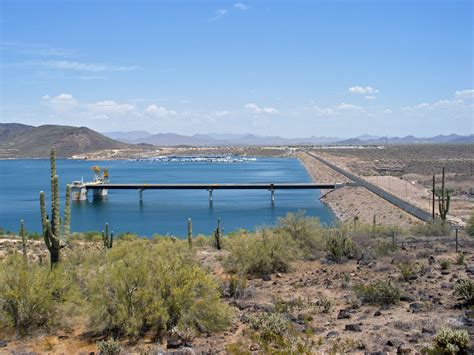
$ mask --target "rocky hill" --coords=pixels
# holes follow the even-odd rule
[[[129,144],[116,141],[90,129],[85,127],[78,127],[54,125],[45,125],[36,127],[32,126],[14,123],[0,123],[0,158],[36,158],[49,156],[50,147],[55,147],[58,157],[69,157],[75,154],[79,154],[107,149],[118,149],[130,147]]]

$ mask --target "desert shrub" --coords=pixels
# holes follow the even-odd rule
[[[467,305],[474,305],[474,281],[473,281],[469,279],[463,279],[458,282],[455,286],[455,290],[456,294],[462,297],[465,301]]]
[[[199,235],[194,238],[193,239],[193,245],[197,247],[201,247],[213,245],[213,243],[212,239],[203,235]]]
[[[81,240],[91,242],[98,242],[102,240],[102,237],[100,232],[94,231],[88,231],[90,232],[76,233],[72,233],[71,238],[69,239],[76,240]]]
[[[343,272],[341,275],[341,288],[345,289],[349,287],[350,285],[350,274],[347,272]]]
[[[304,258],[310,260],[317,258],[322,250],[323,242],[322,237],[323,229],[318,219],[314,217],[306,217],[302,211],[295,213],[288,213],[286,216],[279,219],[277,227],[277,232],[283,232],[288,234],[296,243]]]
[[[435,336],[433,341],[434,345],[434,352],[442,354],[461,354],[466,352],[469,346],[469,336],[467,330],[453,330],[447,327],[442,327]]]
[[[364,284],[361,283],[354,286],[354,290],[358,298],[364,303],[365,303],[383,306],[388,306],[397,303],[400,297],[400,291],[399,287],[388,280],[380,280]]]
[[[285,334],[289,327],[290,323],[289,319],[285,315],[278,313],[263,312],[248,316],[248,322],[251,328],[259,332],[260,336],[264,341],[269,342],[277,342],[281,340]]]
[[[131,241],[140,239],[140,237],[136,234],[130,232],[127,232],[119,234],[116,238],[118,240]]]
[[[381,237],[391,237],[393,234],[398,235],[403,234],[404,231],[399,227],[390,225],[378,224],[375,225],[371,224],[362,224],[356,223],[358,224],[346,224],[350,229],[350,233],[352,237],[362,236]]]
[[[70,271],[58,267],[51,270],[49,266],[41,266],[37,264],[26,265],[21,255],[13,254],[2,263],[0,270],[0,327],[16,329],[18,335],[24,335],[27,331],[40,328],[49,329],[61,325],[62,310],[66,310],[68,301],[74,301],[76,294]]]
[[[474,236],[474,212],[472,212],[470,217],[467,223],[466,228],[466,233],[470,236]]]
[[[231,316],[229,308],[220,301],[220,294],[218,286],[211,276],[194,263],[185,243],[175,243],[167,239],[152,242],[146,240],[122,241],[107,252],[102,265],[96,270],[92,270],[88,285],[90,322],[93,330],[102,334],[135,338],[147,330],[159,335],[176,327],[184,328],[188,327],[199,332],[210,332],[222,329],[228,325]]]
[[[328,258],[336,262],[341,262],[347,259],[351,256],[352,252],[352,240],[348,237],[347,232],[343,227],[328,230],[325,239],[326,250],[328,253]]]
[[[464,265],[465,261],[465,255],[462,253],[458,253],[456,257],[456,264],[459,265]]]
[[[328,297],[321,293],[319,293],[316,301],[315,304],[318,308],[321,313],[327,313],[330,311],[332,304],[331,300]]]
[[[442,270],[448,270],[450,266],[450,260],[446,259],[443,259],[439,260],[439,263]]]
[[[99,352],[100,355],[116,355],[120,354],[121,350],[121,348],[120,343],[113,339],[110,339],[106,341],[105,340],[97,342],[97,348]]]
[[[421,236],[450,236],[450,228],[448,223],[444,223],[440,221],[436,221],[429,223],[419,223],[413,226],[411,230],[414,235]]]
[[[223,262],[225,270],[230,273],[240,273],[246,275],[252,275],[259,276],[269,274],[276,272],[287,272],[290,268],[290,263],[297,257],[297,247],[293,239],[285,233],[277,233],[271,230],[264,229],[252,234],[243,233],[227,239],[226,247],[230,252]]]
[[[419,266],[416,263],[406,260],[397,264],[397,267],[401,275],[401,279],[406,282],[415,279],[420,270]]]
[[[236,298],[240,298],[244,297],[246,290],[247,284],[247,280],[244,275],[238,274],[233,274],[235,275],[230,275],[228,282],[228,289],[229,297]]]
[[[375,249],[375,254],[378,256],[385,256],[390,255],[394,253],[399,250],[399,247],[395,244],[394,244],[392,240],[382,239],[378,239],[375,244],[374,251]]]

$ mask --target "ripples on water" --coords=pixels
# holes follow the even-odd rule
[[[208,199],[208,192],[203,190],[175,191],[143,191],[144,201],[140,203],[137,190],[111,190],[105,200],[92,200],[92,191],[89,191],[89,201],[72,202],[72,231],[101,230],[106,220],[116,234],[128,231],[149,237],[154,233],[184,236],[187,230],[187,218],[193,218],[193,233],[209,234],[215,227],[217,218],[221,218],[224,229],[228,232],[242,228],[251,229],[263,225],[273,225],[277,219],[291,211],[305,210],[307,215],[317,216],[325,223],[333,223],[334,216],[330,209],[318,200],[320,193],[314,190],[275,191],[276,202],[272,208],[269,191],[237,190],[217,190],[213,192],[214,202],[211,208]],[[92,180],[91,166],[98,165],[109,169],[110,183],[242,183],[311,182],[309,175],[297,159],[287,158],[258,158],[254,160],[230,162],[132,161],[92,161],[58,160],[57,164],[62,195],[66,184],[84,177],[84,181]],[[19,219],[24,219],[29,231],[40,231],[39,200],[39,191],[44,190],[49,198],[50,193],[49,160],[2,160],[0,164],[0,226],[7,230],[18,230]]]

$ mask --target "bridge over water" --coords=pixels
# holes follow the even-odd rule
[[[217,184],[195,183],[173,184],[117,183],[99,183],[94,182],[90,183],[84,183],[79,186],[72,187],[80,190],[76,199],[81,200],[87,199],[87,190],[94,190],[94,196],[102,196],[107,195],[107,190],[138,190],[140,200],[143,201],[143,191],[148,190],[207,190],[209,193],[209,201],[213,203],[213,190],[266,190],[270,191],[272,204],[275,202],[275,190],[286,190],[319,189],[335,189],[343,187],[347,185],[356,185],[352,183],[350,184],[339,183],[329,184],[305,183],[231,183]]]

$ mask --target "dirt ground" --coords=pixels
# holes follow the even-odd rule
[[[321,149],[313,151],[319,156],[343,168],[396,195],[413,203],[419,207],[431,212],[431,203],[432,175],[435,174],[437,188],[441,186],[441,168],[446,167],[446,187],[451,190],[452,195],[449,215],[449,219],[464,226],[474,208],[474,178],[473,174],[474,158],[474,145],[443,146],[427,146],[419,145],[417,146],[398,146],[385,149]],[[436,201],[435,212],[439,206]]]
[[[373,223],[374,214],[377,223],[407,227],[416,223],[420,223],[417,219],[395,206],[362,187],[345,187],[332,191],[323,190],[321,200],[329,205],[339,220],[352,222],[356,216],[361,223]],[[320,162],[305,153],[300,152],[297,156],[303,164],[314,181],[322,183],[349,182],[351,181]]]
[[[218,333],[198,336],[188,346],[177,349],[168,349],[166,341],[159,343],[147,337],[134,344],[122,343],[123,352],[128,354],[165,353],[195,354],[228,353],[231,349],[235,353],[262,353],[261,349],[249,329],[248,318],[254,314],[274,310],[277,304],[293,304],[297,306],[290,312],[290,319],[299,337],[304,337],[314,353],[347,352],[363,353],[380,351],[394,353],[399,349],[418,353],[430,341],[441,326],[466,329],[469,333],[472,347],[474,340],[474,312],[460,307],[460,300],[452,294],[455,283],[462,278],[474,278],[474,240],[464,239],[462,251],[465,256],[465,264],[457,266],[452,240],[430,238],[418,239],[407,237],[396,242],[404,247],[393,255],[362,263],[352,260],[339,264],[332,263],[324,258],[314,261],[301,261],[294,264],[290,272],[268,276],[264,279],[248,279],[244,296],[240,298],[223,298],[234,308],[235,316],[232,326],[228,330]],[[88,337],[85,320],[75,320],[80,323],[70,332],[58,332],[48,335],[39,333],[17,340],[12,333],[0,335],[0,341],[4,341],[0,353],[10,354],[27,353],[70,354],[90,354],[97,351],[94,339]],[[351,287],[356,283],[386,278],[401,286],[402,296],[398,304],[385,308],[359,304]],[[226,252],[206,247],[197,252],[198,261],[220,280],[226,280],[220,261]],[[424,266],[424,272],[409,282],[401,281],[396,261],[410,259]],[[20,242],[11,240],[0,247],[6,253],[20,250]],[[313,305],[323,297],[330,300],[330,308],[325,312],[307,305]],[[442,270],[439,263],[443,259],[452,260],[448,270]],[[348,284],[343,284],[343,274],[349,275]],[[43,249],[38,241],[38,251]]]

